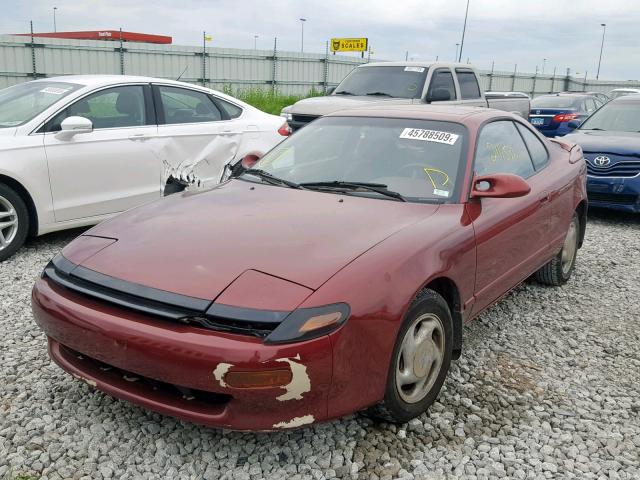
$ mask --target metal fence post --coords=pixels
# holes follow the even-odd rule
[[[583,91],[586,91],[587,83],[587,75],[588,71],[585,70],[585,73],[583,85]]]
[[[489,79],[489,85],[488,90],[491,91],[492,91],[493,80],[494,72],[494,66],[495,62],[493,61],[492,60],[491,74],[490,72]]]
[[[122,32],[122,28],[120,28],[119,33],[119,40],[120,44],[119,48],[120,64],[120,74],[123,75],[125,74],[124,63],[124,56],[123,43]]]
[[[515,64],[513,76],[512,80],[511,91],[514,91],[515,89],[516,78],[517,70],[517,64]]]
[[[273,59],[272,78],[272,91],[274,91],[274,93],[276,89],[277,75],[277,37],[274,37]]]
[[[203,86],[205,86],[206,68],[206,31],[203,31],[203,45],[202,56],[201,77],[201,82]]]
[[[31,46],[32,68],[32,73],[33,79],[37,79],[36,62],[35,47],[34,40],[33,21],[30,21]]]
[[[555,84],[556,72],[556,68],[554,65],[554,69],[553,72],[551,88],[549,93],[553,93],[555,89]]]
[[[324,76],[323,80],[324,90],[325,95],[326,95],[328,88],[328,72],[329,50],[329,43],[330,42],[326,41],[325,51],[324,66],[324,70],[323,74]]]
[[[538,68],[536,65],[536,71],[533,77],[533,82],[531,95],[532,99],[535,95],[536,86],[538,73]]]

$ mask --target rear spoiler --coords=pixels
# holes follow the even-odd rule
[[[564,150],[570,153],[569,162],[573,164],[583,159],[583,151],[581,147],[577,144],[573,142],[568,141],[561,138],[551,138],[550,141],[560,146]]]

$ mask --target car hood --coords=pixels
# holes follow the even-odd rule
[[[590,130],[580,130],[563,137],[580,145],[585,153],[607,153],[619,155],[640,155],[640,133]]]
[[[129,282],[193,297],[213,300],[246,271],[259,272],[315,290],[342,268],[369,249],[398,231],[430,216],[438,209],[438,205],[410,203],[310,191],[304,191],[240,180],[232,180],[206,191],[177,194],[129,211],[90,230],[86,235],[118,239],[79,262],[84,267]]]
[[[374,96],[357,96],[335,95],[327,95],[329,96],[314,97],[301,100],[295,103],[290,109],[288,113],[295,114],[320,116],[329,114],[337,111],[378,104],[391,105],[403,105],[415,103],[420,101],[415,99],[395,98],[389,98]]]

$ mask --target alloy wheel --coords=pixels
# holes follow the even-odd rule
[[[18,229],[18,216],[16,211],[12,204],[4,197],[0,195],[0,251],[9,246],[16,236]]]

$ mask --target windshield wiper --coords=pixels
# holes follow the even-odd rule
[[[334,95],[355,95],[354,93],[344,90],[340,90],[342,91],[338,91],[334,92]]]
[[[300,186],[309,189],[321,189],[325,188],[343,190],[358,190],[360,189],[377,193],[405,202],[408,201],[399,193],[394,191],[388,190],[387,185],[379,183],[356,182],[338,181],[326,181],[322,182],[309,182],[301,183]]]
[[[263,170],[259,169],[248,169],[240,175],[254,175],[267,182],[276,185],[284,185],[291,188],[297,189],[301,189],[302,187],[300,184],[287,180],[277,177]]]
[[[380,96],[393,97],[393,96],[387,93],[383,92],[370,92],[365,94],[368,96]]]

